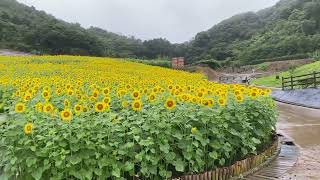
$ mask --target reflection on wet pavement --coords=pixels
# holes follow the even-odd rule
[[[294,168],[293,168],[282,177],[282,179],[295,179],[299,180],[312,179],[320,179],[320,110],[317,110],[278,103],[279,117],[278,123],[277,127],[279,132],[293,139],[297,146],[301,147],[300,157],[297,163]]]
[[[307,108],[300,107],[279,103],[278,104],[279,115],[278,124],[278,130],[288,136],[295,140],[295,143],[299,146],[303,148],[316,145],[320,145],[320,110],[316,110]]]

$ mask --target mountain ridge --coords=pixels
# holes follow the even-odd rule
[[[193,40],[178,44],[173,44],[163,38],[148,40],[143,41],[133,37],[129,37],[95,27],[91,27],[86,29],[82,27],[77,23],[68,23],[44,12],[20,3],[15,0],[0,0],[0,31],[2,35],[0,37],[0,48],[8,48],[30,52],[38,52],[48,54],[66,54],[100,56],[106,56],[128,58],[155,59],[156,58],[168,58],[176,56],[184,56],[188,63],[192,63],[203,60],[239,62],[248,64],[263,59],[267,59],[281,57],[308,56],[308,54],[320,49],[320,6],[320,0],[281,0],[274,6],[255,12],[247,12],[235,15],[213,26],[209,29],[198,33]]]

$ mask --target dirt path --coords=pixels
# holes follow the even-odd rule
[[[311,179],[311,180],[315,179],[316,180],[320,179],[320,110],[316,110],[279,103],[278,102],[278,107],[280,115],[278,123],[278,131],[293,139],[296,145],[300,147],[300,155],[297,164],[288,172],[280,179],[306,180]]]

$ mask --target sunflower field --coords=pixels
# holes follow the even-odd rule
[[[191,173],[196,173],[232,164],[233,162],[257,153],[266,147],[270,142],[275,129],[276,117],[275,104],[269,96],[270,90],[234,84],[228,85],[208,81],[203,75],[151,66],[118,59],[72,56],[29,56],[27,57],[0,57],[0,103],[6,117],[0,120],[0,179],[131,179],[135,177],[142,179],[165,179]]]

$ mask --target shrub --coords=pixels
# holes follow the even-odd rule
[[[217,69],[222,67],[221,62],[220,62],[216,60],[202,60],[197,62],[193,64],[196,65],[204,64],[207,65],[211,68],[213,69]]]

